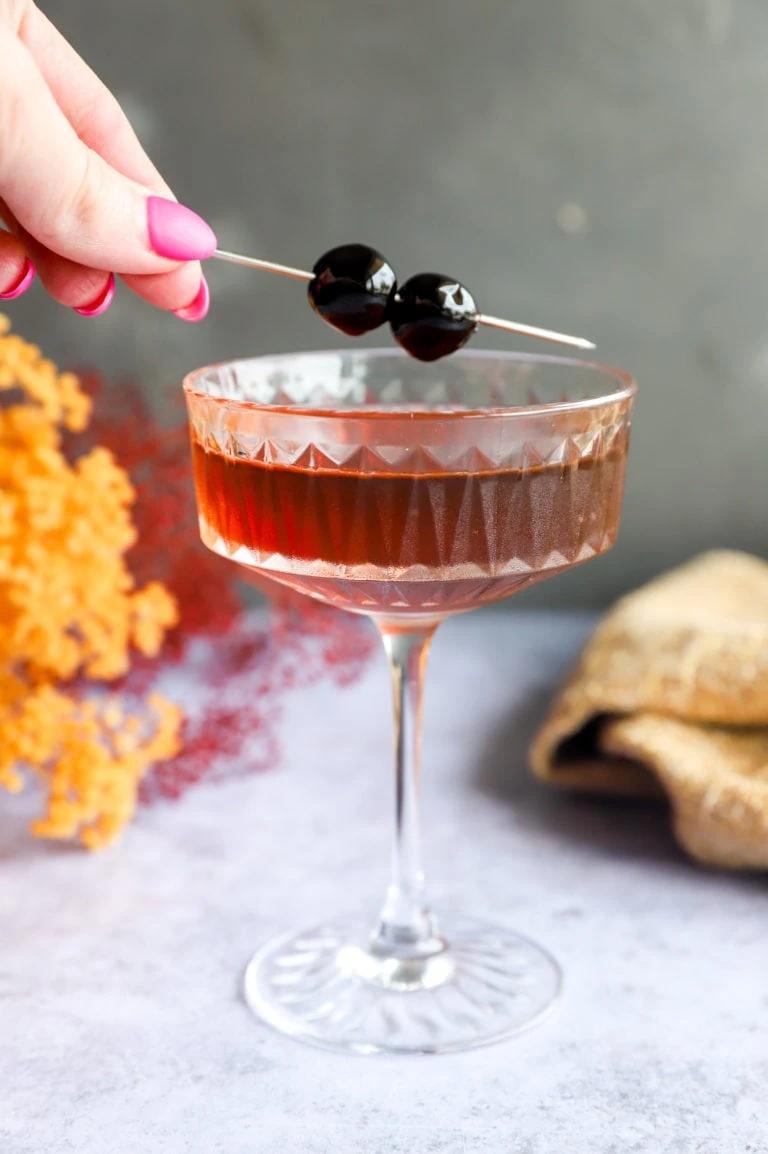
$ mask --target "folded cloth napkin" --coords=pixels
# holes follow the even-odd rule
[[[615,795],[669,798],[677,840],[698,861],[714,866],[747,869],[768,869],[768,563],[742,553],[721,551],[706,553],[619,601],[599,626],[530,748],[535,775],[556,786]]]

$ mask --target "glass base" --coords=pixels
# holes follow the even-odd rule
[[[245,998],[254,1013],[279,1031],[310,1044],[333,1050],[363,1054],[386,1053],[439,1053],[469,1049],[505,1039],[541,1020],[553,1008],[562,987],[559,965],[539,946],[503,927],[454,914],[440,919],[441,936],[435,940],[435,951],[425,956],[390,956],[377,951],[363,925],[354,921],[323,924],[302,933],[288,933],[270,942],[253,957],[245,976]]]

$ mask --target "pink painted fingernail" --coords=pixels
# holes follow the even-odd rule
[[[147,202],[148,234],[151,247],[159,256],[178,261],[202,260],[209,258],[217,247],[217,239],[212,229],[201,217],[188,208],[173,201],[158,197],[150,197]]]
[[[116,283],[114,275],[110,274],[108,281],[102,293],[93,303],[87,306],[77,307],[73,310],[79,315],[85,317],[96,317],[105,313],[111,304],[115,294]]]
[[[210,292],[204,276],[201,280],[199,289],[194,299],[188,306],[174,311],[175,316],[187,322],[196,323],[204,319],[208,312],[210,303]]]
[[[35,277],[35,268],[29,258],[25,258],[25,263],[23,267],[21,275],[15,285],[4,293],[0,293],[0,300],[10,300],[15,299],[22,295],[31,285]]]

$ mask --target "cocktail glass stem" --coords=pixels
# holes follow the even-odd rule
[[[436,626],[414,632],[380,629],[389,664],[393,694],[395,767],[395,822],[391,880],[378,925],[371,943],[372,952],[381,956],[406,959],[426,958],[442,951],[445,945],[438,935],[435,920],[425,901],[425,883],[422,863],[419,807],[422,713],[425,671],[430,647]]]

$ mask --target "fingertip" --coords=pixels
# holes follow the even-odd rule
[[[174,270],[161,274],[137,276],[125,276],[121,278],[128,287],[150,305],[162,310],[172,312],[189,307],[199,293],[203,274],[199,262],[190,262],[181,265]]]
[[[191,323],[197,323],[201,321],[207,316],[210,305],[210,291],[205,277],[201,276],[200,286],[196,295],[190,304],[180,309],[173,310],[175,316],[184,321]]]
[[[17,275],[16,280],[11,282],[10,286],[0,293],[0,300],[6,301],[16,299],[25,293],[31,286],[35,278],[36,272],[35,267],[28,257],[25,256],[22,265],[20,273]]]
[[[194,261],[210,258],[217,246],[217,239],[212,229],[205,220],[192,210],[175,201],[151,195],[147,200],[147,228],[150,247],[157,255],[175,261]]]
[[[83,317],[91,318],[99,316],[106,312],[112,303],[115,295],[116,287],[116,283],[114,274],[110,274],[106,284],[99,296],[90,304],[73,308],[74,312]]]

